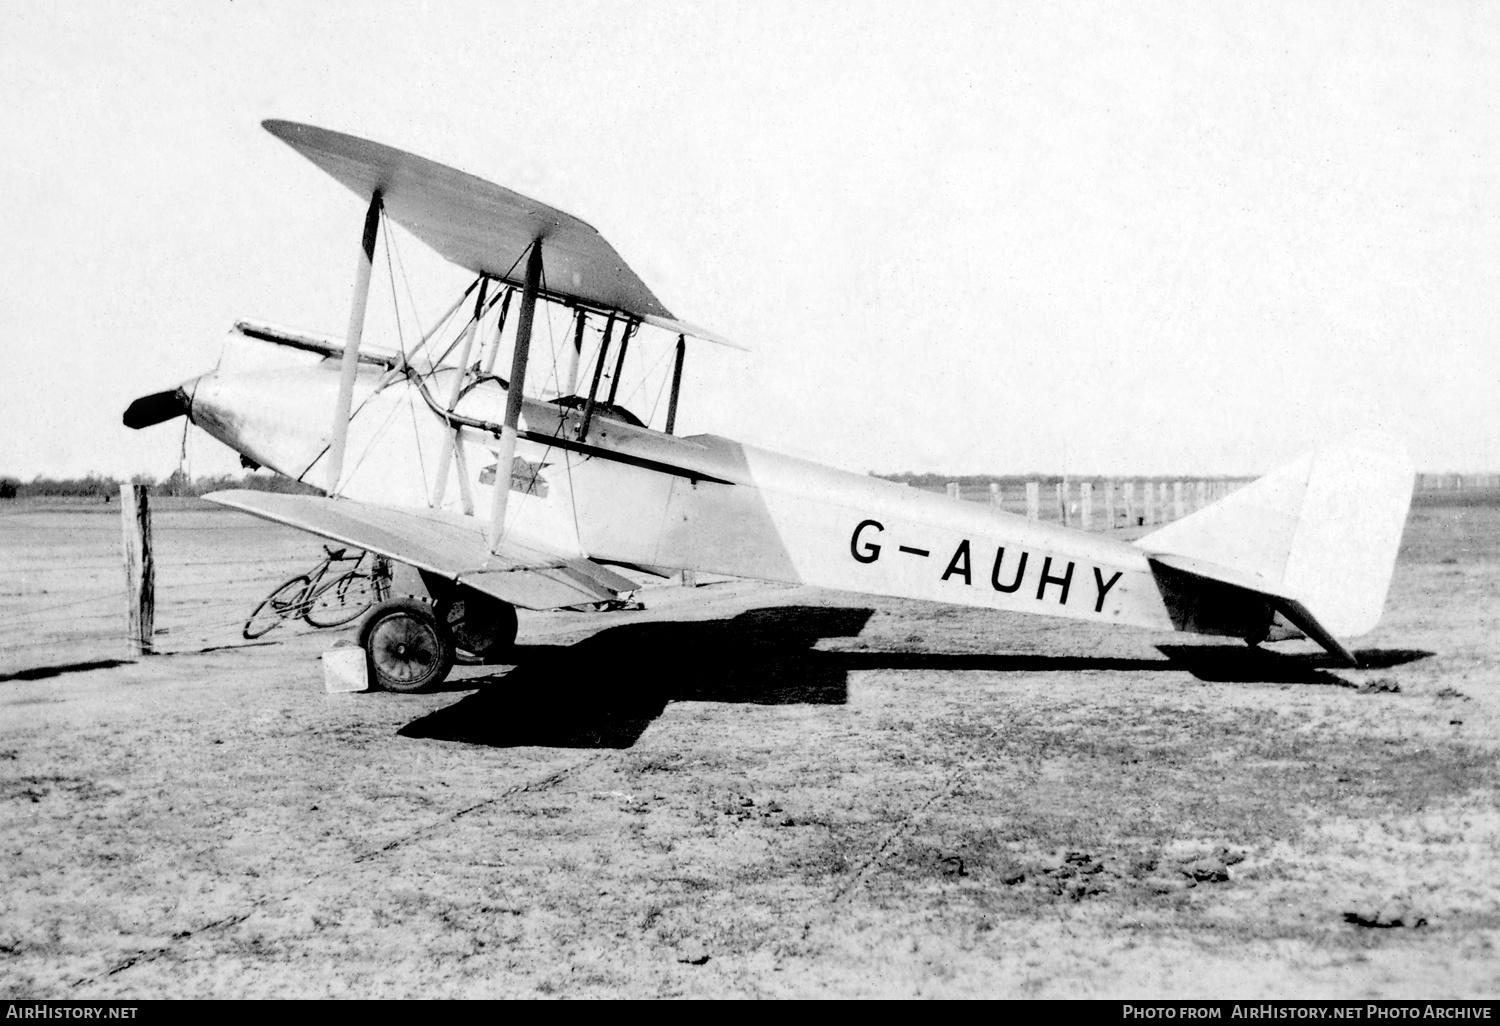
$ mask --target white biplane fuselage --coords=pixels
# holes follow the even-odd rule
[[[447,649],[477,611],[515,623],[512,607],[555,608],[609,600],[638,586],[617,568],[696,571],[1141,627],[1267,640],[1308,636],[1345,662],[1357,662],[1341,640],[1373,629],[1383,607],[1411,494],[1412,472],[1399,445],[1381,436],[1358,436],[1310,453],[1204,509],[1131,542],[1045,523],[708,435],[673,434],[686,337],[728,341],[675,319],[591,226],[561,211],[431,161],[350,136],[280,121],[265,126],[368,203],[348,337],[331,340],[242,321],[230,336],[218,368],[174,391],[137,400],[125,422],[139,428],[182,414],[251,461],[324,488],[326,498],[237,491],[208,496],[226,505],[378,553],[421,571],[442,616],[410,604],[372,613],[361,632],[372,664],[389,687],[424,686],[448,671],[441,650],[417,667],[412,654]],[[474,312],[444,356],[362,351],[364,309],[379,224],[399,223],[452,262],[474,272]],[[538,302],[562,304],[574,317],[573,383],[588,316],[607,320],[586,394],[547,400],[523,394],[533,319]],[[653,430],[613,403],[627,342],[643,326],[676,335],[677,360],[665,430]],[[519,295],[509,375],[517,390],[491,372],[501,346],[500,326],[472,348],[499,291],[486,300],[490,285],[505,286],[498,324]],[[624,334],[607,399],[598,390],[616,319]]]
[[[511,471],[506,537],[523,545],[601,562],[711,573],[1171,630],[1174,626],[1142,549],[1101,535],[1076,531],[739,443],[717,435],[672,436],[597,413],[586,437],[591,453],[563,447],[579,440],[584,410],[528,398],[521,408],[521,437]],[[190,416],[197,425],[249,458],[290,477],[318,481],[329,440],[324,416],[338,387],[338,362],[331,357],[311,366],[206,375],[195,383]],[[429,510],[434,466],[449,426],[426,405],[409,377],[366,364],[357,379],[341,495],[348,500]],[[438,508],[473,518],[476,534],[493,502],[498,441],[494,432],[459,426],[454,480]],[[486,380],[464,394],[452,412],[469,419],[499,424],[507,389]],[[458,369],[440,369],[428,389],[443,396]],[[230,345],[263,345],[247,338]]]

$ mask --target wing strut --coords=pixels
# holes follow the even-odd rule
[[[458,429],[445,432],[438,462],[430,506],[434,508],[441,507],[446,490],[450,467],[456,456],[459,463],[459,482],[464,513],[472,515],[473,510],[462,450],[458,440]],[[454,380],[446,408],[450,414],[461,397],[473,341],[486,312],[485,305],[489,278],[481,277],[473,316],[465,330],[458,363],[460,369]]]
[[[675,361],[671,391],[665,429],[665,433],[669,435],[673,434],[677,412],[685,353],[685,338],[684,334],[679,334],[676,346]]]
[[[580,442],[586,439],[595,406],[605,360],[608,354],[616,314],[611,312],[608,317],[596,362],[591,385],[578,435]]]
[[[329,495],[336,495],[341,474],[352,402],[353,389],[359,364],[359,353],[371,277],[372,264],[382,206],[382,194],[378,188],[372,194],[366,215],[346,338],[342,359],[339,388],[332,426],[326,490]]]
[[[493,374],[493,367],[499,352],[503,333],[512,297],[515,290],[514,287],[508,287],[501,303],[501,307],[494,335],[493,343],[483,365],[482,374],[487,376]]]
[[[639,322],[632,320],[627,322],[626,330],[623,334],[607,401],[611,405],[615,403],[619,384],[624,367],[624,363],[629,344]]]
[[[579,306],[576,310],[577,321],[571,350],[569,354],[565,385],[558,394],[565,396],[574,394],[576,387],[577,372],[582,348],[583,337],[586,325],[587,312]]]
[[[498,554],[503,534],[516,446],[533,323],[542,270],[542,239],[538,236],[532,242],[516,333],[511,374],[508,382],[506,407],[502,426],[493,492],[489,538],[490,552]]]

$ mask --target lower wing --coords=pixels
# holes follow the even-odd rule
[[[637,587],[637,583],[586,558],[564,556],[506,542],[498,555],[491,553],[482,529],[470,518],[434,510],[400,509],[341,499],[231,489],[203,496],[210,501],[387,557],[478,590],[506,602],[528,609],[547,609],[608,600]]]

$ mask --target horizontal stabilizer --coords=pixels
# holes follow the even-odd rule
[[[507,542],[499,554],[491,553],[483,530],[469,517],[433,510],[396,509],[345,499],[239,490],[206,494],[205,499],[354,547],[361,548],[473,588],[517,606],[532,609],[549,609],[609,600],[637,587],[636,583],[586,558],[562,556]]]
[[[1272,624],[1273,614],[1279,614],[1290,624],[1351,667],[1358,666],[1357,658],[1298,600],[1245,573],[1199,560],[1169,555],[1147,557],[1176,627],[1193,632],[1237,636],[1259,640]]]

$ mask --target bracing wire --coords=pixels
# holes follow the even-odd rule
[[[662,364],[669,355],[675,355],[675,350],[668,347],[645,372],[640,380],[621,404],[626,404],[644,389],[650,378]],[[659,388],[658,399],[659,404],[660,392]],[[663,386],[666,379],[663,376]]]
[[[393,247],[395,254],[395,262],[400,271],[402,282],[406,292],[409,306],[418,326],[419,330],[423,320],[418,309],[402,259],[397,245]],[[389,240],[391,232],[387,232],[386,236]],[[393,295],[394,293],[394,281],[393,283]]]
[[[558,367],[556,335],[550,304],[547,310],[547,319],[549,342],[549,348],[552,366],[552,376],[551,380],[554,393],[560,384],[560,376]],[[541,284],[544,292],[546,289],[546,280],[545,263],[541,269]],[[544,389],[538,389],[537,394],[539,398]],[[524,393],[524,382],[522,384]]]
[[[667,385],[668,375],[663,375],[660,380],[657,392],[651,408],[650,415],[645,419],[648,425],[655,421],[656,414],[660,407],[662,397]]]
[[[399,402],[392,406],[381,425],[372,432],[368,442],[348,473],[349,477],[353,475],[384,438],[389,431],[393,421],[400,411],[401,406]],[[425,464],[422,460],[421,456],[420,433],[414,432],[417,443],[419,462],[424,483],[426,482]],[[415,417],[414,408],[408,403],[409,408],[413,408],[413,417]]]
[[[396,301],[397,294],[393,254],[397,248],[391,244],[391,232],[387,231],[382,234],[385,241],[393,302],[396,308],[398,340],[404,364],[409,364],[410,358],[406,351],[406,346],[400,320],[399,305]],[[414,443],[417,453],[420,477],[425,486],[428,481],[419,425],[416,417],[415,397],[408,393],[406,404],[411,417]],[[408,295],[408,301],[420,330],[421,321],[402,265],[402,276]],[[389,427],[391,418],[386,421],[375,437],[383,437]],[[368,448],[356,463],[355,470],[361,465],[368,454]],[[426,341],[418,342],[418,349]],[[398,404],[393,413],[400,409]]]

